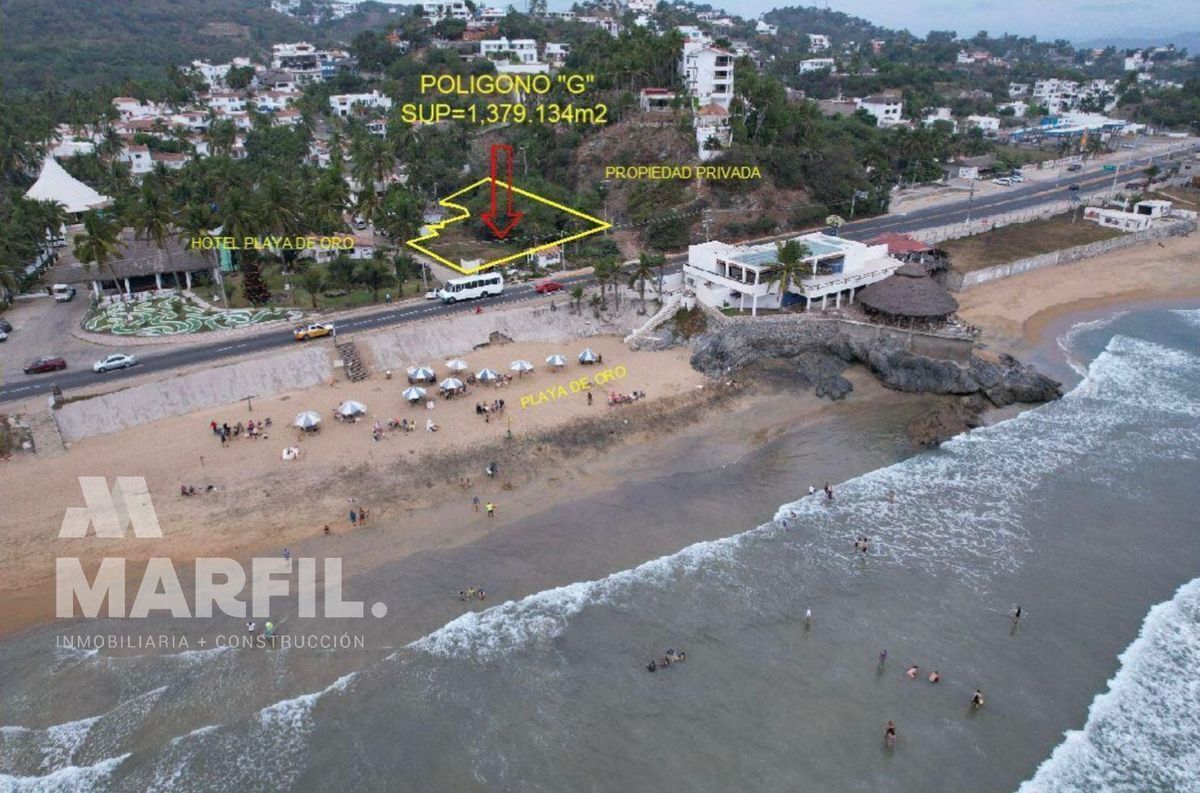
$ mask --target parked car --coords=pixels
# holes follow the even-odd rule
[[[6,319],[0,318],[0,331],[7,333],[11,333],[13,329],[11,325]]]
[[[65,360],[61,357],[53,356],[43,356],[28,363],[23,370],[25,374],[33,374],[49,372],[65,369],[67,365]]]
[[[315,323],[308,325],[295,328],[293,332],[295,340],[302,341],[321,337],[329,335],[333,333],[334,327],[333,323]]]
[[[6,341],[8,337],[8,335],[6,331],[0,330],[0,342]]]
[[[54,284],[51,289],[52,296],[56,302],[69,302],[76,296],[76,289],[70,285],[62,284]]]
[[[1073,184],[1069,185],[1068,190],[1073,192],[1075,191],[1079,191],[1080,189],[1080,185],[1076,184]]]
[[[1146,185],[1145,183],[1138,181],[1129,182],[1124,185],[1125,189],[1132,190],[1136,190],[1144,188]]]
[[[1083,166],[1079,163],[1073,163],[1067,166],[1067,172],[1077,172],[1082,170]]]
[[[1009,177],[1012,183],[1017,183],[1025,181],[1024,177],[1021,173],[1014,173]]]
[[[557,282],[551,281],[543,281],[536,284],[534,288],[536,293],[541,294],[550,294],[561,291],[564,289],[563,285]]]
[[[431,300],[440,298],[436,289],[425,292],[424,299]]]
[[[1012,186],[1012,179],[1007,177],[998,177],[1000,178],[993,179],[993,183],[997,185],[1006,186]]]
[[[138,362],[135,356],[129,354],[119,353],[114,353],[103,358],[93,364],[93,371],[99,373],[107,372],[116,369],[122,369],[131,367],[137,365]]]

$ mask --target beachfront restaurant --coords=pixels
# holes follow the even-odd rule
[[[220,282],[221,277],[215,257],[208,257],[197,251],[186,248],[174,239],[168,238],[161,250],[153,241],[137,239],[131,229],[124,229],[119,237],[117,256],[101,268],[78,260],[70,243],[62,250],[60,262],[48,272],[47,280],[57,283],[75,285],[79,284],[88,286],[98,300],[107,297],[119,299],[118,290],[128,296],[140,292],[156,292],[166,289],[192,289],[194,274],[207,271],[215,284]]]
[[[684,269],[684,283],[702,303],[718,309],[735,309],[756,315],[759,309],[770,310],[802,306],[805,311],[817,308],[840,307],[843,303],[852,304],[857,290],[888,277],[903,263],[889,256],[887,244],[870,245],[817,232],[794,237],[808,252],[803,258],[803,273],[799,284],[792,284],[781,299],[778,282],[772,283],[780,269],[777,243],[769,243],[751,246],[735,245],[716,241],[690,246]]]

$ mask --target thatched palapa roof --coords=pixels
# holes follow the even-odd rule
[[[945,289],[931,278],[924,267],[915,263],[906,263],[887,278],[866,287],[855,297],[856,301],[869,310],[892,317],[903,317],[924,319],[945,317],[958,309],[958,303]]]
[[[136,238],[131,229],[124,229],[119,236],[119,256],[102,270],[97,270],[78,261],[74,254],[74,246],[72,240],[62,250],[60,263],[51,268],[48,278],[54,282],[68,284],[89,282],[97,279],[111,280],[114,272],[120,278],[212,269],[216,263],[215,256],[207,257],[198,251],[183,247],[173,236],[165,239],[165,247],[161,252],[153,241]]]

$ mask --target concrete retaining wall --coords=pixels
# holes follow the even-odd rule
[[[627,324],[617,317],[613,323],[596,320],[586,305],[579,316],[569,309],[570,300],[558,301],[556,312],[544,307],[500,311],[488,310],[480,314],[465,314],[407,325],[392,331],[376,333],[355,340],[368,349],[374,360],[376,369],[400,371],[415,365],[429,365],[451,356],[466,355],[475,347],[489,342],[492,333],[498,333],[514,341],[527,342],[566,340],[616,332],[626,332],[633,322]],[[623,310],[636,311],[636,300],[623,303]]]
[[[88,437],[110,433],[167,417],[183,415],[208,407],[230,404],[251,395],[262,397],[290,390],[315,386],[330,380],[334,374],[329,350],[323,346],[313,346],[306,349],[244,361],[146,384],[67,404],[54,412],[63,438],[69,442]]]
[[[1146,230],[1069,248],[965,273],[950,271],[944,276],[944,285],[952,291],[963,291],[987,282],[1046,267],[1071,263],[1103,254],[1156,240],[1189,234],[1196,229],[1196,222],[1193,218],[1156,225]]]
[[[738,323],[754,323],[763,327],[793,327],[796,334],[811,333],[819,327],[818,333],[829,331],[841,334],[849,338],[866,342],[882,339],[890,339],[900,343],[904,349],[917,355],[960,362],[968,362],[975,345],[974,339],[868,323],[842,317],[824,315],[814,313],[758,317],[740,316],[730,317],[722,315],[726,321]]]

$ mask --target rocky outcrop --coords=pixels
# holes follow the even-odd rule
[[[927,448],[936,447],[946,440],[981,424],[980,411],[984,405],[982,400],[974,396],[941,403],[915,417],[906,427],[906,435],[915,448]]]
[[[995,362],[972,355],[965,363],[919,355],[907,351],[900,342],[889,338],[850,338],[828,322],[798,321],[794,322],[735,322],[696,339],[691,361],[694,368],[714,376],[725,376],[757,361],[783,360],[796,367],[802,384],[814,387],[818,395],[838,399],[848,393],[852,385],[840,374],[851,363],[864,364],[887,387],[904,392],[983,396],[994,406],[1047,401],[1061,397],[1061,384],[1004,354]]]

